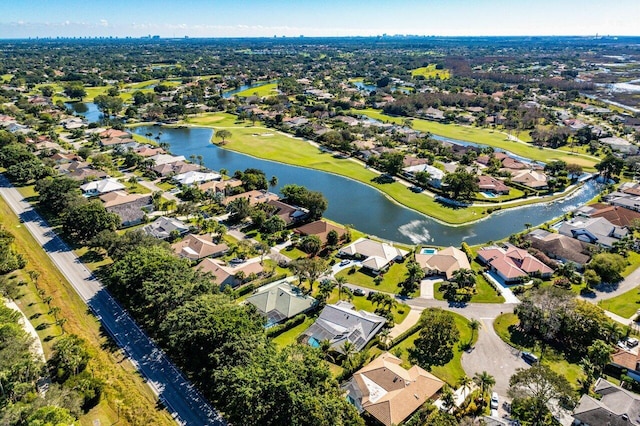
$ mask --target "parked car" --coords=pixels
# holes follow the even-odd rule
[[[366,294],[365,291],[359,288],[355,288],[352,293],[356,296],[364,296]]]
[[[531,353],[527,352],[523,352],[522,354],[522,358],[527,362],[530,364],[533,364],[538,362],[539,360],[537,356]]]
[[[245,262],[245,260],[240,258],[234,258],[229,261],[232,264],[240,264]]]
[[[493,392],[491,397],[490,406],[490,407],[493,411],[493,409],[497,410],[499,406],[499,398],[497,393],[495,392]]]
[[[350,262],[350,260],[349,259],[346,259],[342,260],[339,264],[339,266],[345,266],[349,264]]]
[[[639,344],[639,340],[638,339],[629,337],[629,338],[626,339],[626,345],[629,347],[634,347],[638,345]]]

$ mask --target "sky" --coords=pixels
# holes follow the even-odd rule
[[[640,35],[640,0],[385,0],[179,0],[0,0],[0,38],[71,37],[140,37],[150,35],[165,37],[202,37],[345,36],[410,35],[462,36],[541,35]]]

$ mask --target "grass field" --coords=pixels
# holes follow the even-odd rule
[[[188,120],[188,124],[210,127],[217,129],[228,129],[233,135],[227,139],[224,147],[231,150],[270,160],[324,171],[348,177],[369,185],[379,190],[401,204],[442,221],[455,224],[459,224],[478,219],[483,215],[484,208],[476,207],[457,209],[437,203],[434,199],[425,194],[416,194],[400,183],[380,184],[372,181],[378,174],[367,168],[361,163],[348,159],[336,158],[331,153],[321,152],[319,148],[301,140],[284,135],[266,127],[246,125],[236,122],[236,117],[228,114],[215,113],[192,117]]]
[[[579,164],[587,171],[595,171],[594,165],[600,161],[585,154],[573,154],[565,151],[549,149],[541,149],[532,145],[508,140],[505,134],[488,129],[450,124],[444,124],[421,119],[413,119],[413,129],[455,139],[482,144],[506,150],[523,157],[537,161],[546,162],[557,160]],[[395,117],[387,115],[378,110],[369,108],[362,110],[353,110],[354,113],[365,115],[383,122],[403,123],[404,117]]]
[[[51,305],[61,308],[59,317],[67,320],[64,328],[67,333],[77,334],[88,342],[92,356],[88,368],[95,376],[105,381],[105,387],[101,402],[88,413],[80,417],[80,425],[87,426],[98,424],[109,425],[116,423],[119,416],[119,424],[146,424],[169,425],[175,424],[167,412],[156,408],[157,399],[120,350],[112,349],[112,344],[105,336],[94,316],[90,315],[86,306],[39,245],[10,209],[0,197],[0,221],[16,238],[16,248],[28,260],[26,270],[33,270],[39,273],[38,286],[53,298]],[[24,295],[17,303],[24,308],[28,318],[42,312],[44,308],[32,285],[19,287]],[[43,340],[45,353],[49,353],[50,348],[61,331],[55,326],[50,326],[41,330],[40,336]],[[38,321],[51,322],[49,315],[43,313],[33,325],[40,325]]]
[[[482,275],[477,275],[476,292],[470,300],[471,303],[504,303],[505,299],[492,287],[489,284]],[[440,289],[440,283],[436,283],[434,287],[434,298],[438,300],[445,300],[442,292]]]
[[[414,77],[418,76],[422,76],[426,79],[440,78],[441,79],[450,79],[450,74],[449,70],[445,69],[440,70],[436,69],[436,64],[431,64],[425,67],[422,67],[411,70],[411,75]]]
[[[338,158],[305,141],[292,137],[262,126],[252,126],[250,122],[239,122],[236,116],[224,113],[209,113],[189,118],[184,122],[191,125],[230,130],[232,136],[226,140],[224,148],[250,155],[283,163],[320,170],[351,178],[376,188],[398,203],[441,221],[452,224],[461,224],[480,219],[486,214],[487,207],[475,207],[457,208],[439,203],[425,193],[416,194],[400,183],[379,184],[372,180],[379,175],[359,162],[351,159]],[[501,140],[502,135],[491,133],[487,130],[455,126],[439,125],[445,128],[460,129]],[[508,205],[509,208],[543,201],[544,200],[524,200]],[[505,141],[505,142],[534,150],[540,156],[538,149],[525,144]],[[413,120],[420,123],[435,124],[424,120]],[[563,197],[561,193],[547,199]],[[384,116],[399,121],[399,118]],[[544,153],[556,151],[541,151]]]
[[[616,297],[598,302],[598,304],[601,308],[614,313],[625,318],[629,318],[640,309],[640,289],[637,287]]]
[[[245,97],[254,96],[263,97],[267,96],[276,95],[279,93],[277,89],[277,83],[269,83],[255,87],[236,93],[234,96],[239,97]]]
[[[407,270],[405,264],[406,263],[395,263],[384,273],[382,282],[378,285],[374,282],[374,277],[363,272],[359,269],[352,273],[350,268],[345,269],[336,274],[336,278],[342,276],[346,278],[347,282],[354,285],[369,288],[378,291],[395,294],[399,292],[401,288],[399,284],[406,279]]]

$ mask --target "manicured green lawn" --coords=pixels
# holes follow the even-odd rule
[[[634,314],[640,309],[640,288],[637,287],[633,289],[613,298],[601,301],[598,304],[601,308],[626,318],[630,318]]]
[[[451,138],[478,143],[506,150],[523,157],[538,161],[545,162],[556,160],[579,164],[587,171],[595,171],[594,165],[599,161],[592,157],[581,154],[573,154],[559,150],[547,149],[541,149],[532,145],[508,140],[505,134],[488,129],[452,124],[444,124],[421,119],[413,119],[413,128],[422,131]],[[364,115],[385,122],[402,123],[404,117],[395,117],[387,115],[378,110],[370,109],[355,110],[351,112]]]
[[[354,305],[357,310],[364,310],[373,313],[376,309],[378,307],[364,296],[355,296],[349,301]],[[392,310],[394,317],[394,322],[397,324],[401,323],[407,316],[410,310],[409,306],[399,302]],[[338,299],[337,289],[336,287],[327,301],[328,304],[332,304],[337,303]],[[341,295],[343,300],[347,300],[345,296]]]
[[[466,375],[462,367],[461,362],[462,351],[461,344],[467,344],[471,338],[471,331],[468,320],[459,314],[453,313],[456,325],[460,333],[460,343],[454,347],[454,356],[452,360],[443,366],[436,366],[431,369],[432,373],[449,384],[450,386],[455,387],[460,378]],[[410,336],[398,345],[402,350],[402,357],[405,367],[410,366],[409,359],[409,349],[414,348],[414,342],[419,336],[419,331]],[[472,343],[473,344],[477,339],[477,332]],[[390,351],[394,353],[393,347]]]
[[[445,69],[437,70],[435,64],[431,64],[425,67],[422,67],[411,70],[411,74],[413,77],[418,76],[423,76],[428,79],[439,77],[441,79],[449,79],[450,75],[449,70]]]
[[[305,258],[309,256],[308,254],[299,249],[292,246],[290,246],[280,251],[280,255],[281,254],[293,260],[301,258]]]
[[[380,291],[394,294],[400,291],[400,283],[405,280],[407,272],[405,263],[394,263],[383,276],[382,282],[378,286],[374,281],[374,276],[362,272],[358,269],[354,273],[350,273],[351,268],[345,269],[336,274],[337,277],[342,276],[346,278],[348,283]]]
[[[483,275],[478,275],[476,285],[476,292],[470,300],[471,303],[504,303],[505,300],[503,296],[498,293],[486,280]],[[440,289],[441,282],[434,285],[434,298],[438,300],[445,300],[442,292]]]
[[[638,268],[640,267],[640,253],[637,253],[632,251],[628,251],[627,262],[628,260],[629,264],[621,274],[624,277],[626,277]]]
[[[278,93],[277,87],[277,83],[268,83],[263,85],[252,88],[236,93],[235,96],[240,97],[247,97],[254,96],[263,97],[273,95],[277,95]]]
[[[315,318],[307,317],[304,322],[277,336],[272,339],[275,345],[282,348],[290,345],[296,343],[298,336],[308,328],[315,320]]]

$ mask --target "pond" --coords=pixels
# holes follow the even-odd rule
[[[176,129],[154,126],[142,126],[132,130],[138,134],[152,133],[155,137],[162,130],[161,141],[169,143],[172,153],[188,158],[192,155],[202,155],[206,166],[214,170],[226,169],[231,175],[236,169],[257,168],[263,170],[269,180],[273,175],[278,177],[277,191],[286,184],[297,184],[323,193],[328,201],[327,218],[343,224],[348,224],[365,233],[389,240],[410,244],[428,243],[442,246],[453,245],[458,246],[463,241],[472,244],[501,239],[524,229],[526,224],[536,225],[562,215],[578,207],[595,196],[600,191],[597,183],[590,181],[570,197],[562,201],[528,206],[496,213],[481,221],[463,226],[450,226],[394,203],[374,188],[347,178],[324,172],[287,165],[260,159],[220,148],[210,143],[213,130],[200,128],[186,128]]]
[[[75,113],[85,118],[89,123],[98,122],[103,117],[102,112],[98,109],[97,105],[91,102],[68,102],[64,105],[69,109],[70,109]]]

